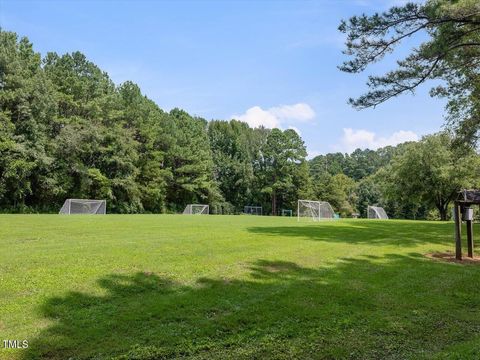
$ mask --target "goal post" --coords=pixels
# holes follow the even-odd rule
[[[106,214],[106,200],[81,199],[66,199],[62,207],[59,212],[59,214],[98,214],[102,215]]]
[[[263,211],[262,206],[244,206],[244,214],[253,215],[262,215],[263,213]]]
[[[386,212],[383,207],[375,206],[368,206],[367,209],[367,218],[370,219],[389,219],[389,218]]]
[[[183,214],[190,215],[208,215],[209,213],[209,205],[199,204],[188,204],[185,208],[183,212]]]
[[[293,216],[293,211],[290,209],[282,209],[282,216],[286,216],[291,217]]]
[[[320,201],[320,218],[323,219],[333,219],[338,217],[335,213],[332,207],[328,202],[324,201]]]
[[[324,201],[304,200],[298,200],[297,207],[297,220],[299,221],[302,219],[310,219],[314,221],[317,221],[321,219],[331,219],[335,218],[335,214],[333,209],[329,203]]]

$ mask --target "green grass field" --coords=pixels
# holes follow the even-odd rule
[[[196,359],[409,359],[479,359],[480,353],[480,267],[435,261],[423,255],[430,252],[453,250],[453,224],[436,222],[346,220],[316,223],[299,223],[293,218],[241,216],[122,215],[92,216],[19,215],[0,215],[0,339],[28,339],[29,349],[0,350],[0,359],[150,359],[182,357]]]

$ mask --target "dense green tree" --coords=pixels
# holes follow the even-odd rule
[[[50,80],[54,83],[57,91],[56,98],[58,105],[58,114],[60,125],[69,122],[69,119],[74,118],[70,121],[75,121],[75,117],[84,119],[110,121],[116,117],[111,113],[117,109],[118,99],[115,93],[115,86],[106,73],[101,71],[95,64],[87,60],[85,56],[79,52],[60,56],[55,53],[48,53],[43,62],[45,72]]]
[[[346,159],[345,169],[345,173],[352,178],[356,180],[359,180],[369,175],[373,174],[376,170],[382,166],[378,153],[376,151],[368,149],[362,150],[357,148],[354,152],[349,155]]]
[[[211,121],[208,125],[209,140],[212,151],[215,179],[227,203],[237,212],[242,211],[244,206],[252,204],[256,199],[254,197],[254,179],[253,164],[254,154],[257,154],[256,145],[253,140],[253,136],[254,130],[250,128],[247,124],[233,120],[231,121]]]
[[[315,199],[329,202],[336,212],[340,213],[340,215],[344,217],[349,216],[355,212],[356,204],[356,184],[354,180],[343,173],[339,173],[335,175],[331,175],[326,173],[313,180],[313,184],[315,196]]]
[[[334,153],[317,156],[309,162],[311,174],[315,179],[325,173],[332,175],[340,174],[344,174],[353,179],[358,181],[374,173],[382,167],[388,164],[394,155],[401,151],[404,145],[400,144],[398,147],[388,146],[377,150],[363,149],[357,149],[350,154]]]
[[[391,165],[380,168],[377,172],[361,181],[358,185],[357,192],[359,198],[358,205],[361,214],[366,216],[367,205],[373,205],[382,206],[390,217],[394,218],[409,219],[423,219],[427,216],[427,211],[431,208],[431,204],[426,204],[417,198],[411,197],[401,197],[390,192],[395,185],[392,174]]]
[[[277,215],[282,207],[292,209],[294,200],[298,199],[298,193],[302,191],[306,191],[309,184],[308,165],[305,159],[307,154],[303,141],[295,131],[290,129],[283,131],[279,129],[272,129],[267,136],[266,142],[261,150],[261,157],[260,164],[262,184],[262,192],[270,198],[272,215]]]
[[[110,200],[108,204],[110,211],[121,212],[136,212],[144,210],[140,196],[143,192],[137,178],[140,174],[139,159],[141,125],[147,120],[148,116],[134,116],[136,112],[141,112],[141,106],[128,99],[127,93],[128,83],[117,91],[113,83],[106,74],[79,52],[60,56],[50,52],[44,60],[44,70],[55,86],[58,105],[58,114],[57,118],[58,134],[54,133],[52,141],[56,157],[56,177],[58,182],[62,184],[59,202],[66,197],[100,197]]]
[[[380,14],[355,16],[341,23],[339,30],[347,35],[345,54],[352,57],[339,68],[352,74],[362,72],[371,64],[383,59],[385,55],[391,53],[402,41],[416,36],[421,43],[404,59],[398,62],[398,67],[382,76],[370,76],[368,82],[369,91],[357,99],[350,99],[351,104],[358,108],[374,107],[400,94],[414,92],[417,87],[429,80],[441,80],[443,84],[431,90],[433,95],[445,96],[448,100],[447,108],[451,125],[466,140],[475,142],[478,138],[480,126],[480,83],[479,79],[480,37],[480,3],[476,0],[428,0],[423,3],[415,3],[411,2],[401,6],[395,6]]]
[[[168,183],[172,181],[172,169],[166,165],[166,158],[169,150],[174,143],[174,136],[172,122],[167,114],[160,109],[154,102],[142,95],[138,86],[131,82],[126,82],[117,89],[121,99],[122,119],[125,127],[133,131],[134,138],[138,142],[139,156],[137,165],[139,173],[137,179],[140,188],[141,200],[144,210],[150,212],[164,212],[167,208],[166,200]]]
[[[48,136],[51,130],[56,108],[51,84],[43,72],[41,66],[41,59],[39,54],[34,52],[31,43],[25,38],[18,40],[16,34],[0,30],[0,184],[0,204],[5,207],[17,208],[21,209],[42,200],[48,201],[50,195],[56,191],[56,185],[49,176],[53,160],[50,154]]]
[[[480,176],[480,158],[473,150],[457,149],[452,146],[453,139],[446,133],[440,133],[435,135],[426,136],[420,142],[410,144],[401,155],[394,158],[390,166],[383,171],[388,179],[389,189],[385,191],[386,196],[396,199],[405,204],[411,204],[418,209],[427,206],[435,207],[438,211],[442,220],[446,220],[448,207],[451,201],[454,200],[460,190],[476,185]]]
[[[138,144],[129,133],[119,126],[108,128],[104,126],[85,121],[66,125],[55,139],[56,171],[58,177],[57,181],[62,184],[61,198],[94,198],[98,196],[109,201],[109,208],[115,212],[137,212],[142,210],[140,199],[140,189],[136,181],[138,170],[136,164],[138,160]]]
[[[173,122],[175,135],[175,140],[167,155],[166,161],[168,166],[172,169],[172,177],[169,183],[167,197],[170,208],[179,210],[187,204],[192,203],[218,202],[223,200],[215,182],[213,178],[213,163],[207,130],[207,123],[204,119],[192,117],[184,111],[177,109],[173,109],[170,113],[170,117]]]
[[[346,158],[346,154],[341,153],[331,153],[323,155],[319,155],[309,161],[310,170],[311,174],[315,179],[325,174],[335,175],[340,173],[344,173],[345,169]]]
[[[382,197],[382,193],[379,185],[377,180],[375,176],[371,175],[361,180],[357,185],[356,191],[357,201],[357,210],[361,217],[367,217],[367,207],[370,205],[381,206],[385,207],[385,202]]]

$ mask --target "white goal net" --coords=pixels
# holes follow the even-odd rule
[[[389,218],[385,211],[383,207],[373,206],[368,206],[367,211],[367,217],[370,219],[389,219]]]
[[[292,217],[293,211],[289,209],[282,209],[282,216],[285,216]]]
[[[196,215],[208,215],[209,213],[209,205],[197,204],[190,204],[186,206],[183,212],[183,214]]]
[[[59,212],[59,214],[106,214],[106,200],[77,199],[66,199],[62,207]]]
[[[244,209],[244,214],[253,215],[262,215],[262,207],[260,206],[245,206]]]
[[[306,219],[310,219],[314,221],[317,221],[321,219],[333,219],[335,216],[333,209],[329,203],[324,201],[302,200],[298,200],[297,211],[297,220]]]

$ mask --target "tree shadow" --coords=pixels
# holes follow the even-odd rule
[[[431,355],[444,351],[448,354],[459,344],[475,340],[480,331],[479,268],[434,262],[414,253],[406,256],[394,255],[341,260],[333,266],[306,268],[291,262],[260,260],[250,265],[248,276],[242,279],[222,279],[201,278],[194,285],[186,286],[154,273],[138,273],[131,275],[112,274],[99,280],[98,284],[105,293],[100,296],[71,291],[62,297],[49,298],[40,308],[42,315],[53,321],[53,325],[43,330],[24,353],[24,359],[74,359],[95,358],[138,359],[185,358],[208,359],[277,359],[306,358],[329,359],[403,359]]]
[[[329,222],[322,222],[308,225],[300,224],[296,226],[277,226],[249,227],[247,230],[252,233],[280,237],[297,237],[310,240],[330,242],[340,242],[356,244],[385,245],[395,245],[407,247],[418,244],[426,243],[439,244],[453,244],[453,235],[454,229],[452,223],[403,222],[399,221],[391,222],[392,221],[364,221],[340,222],[333,224]]]

